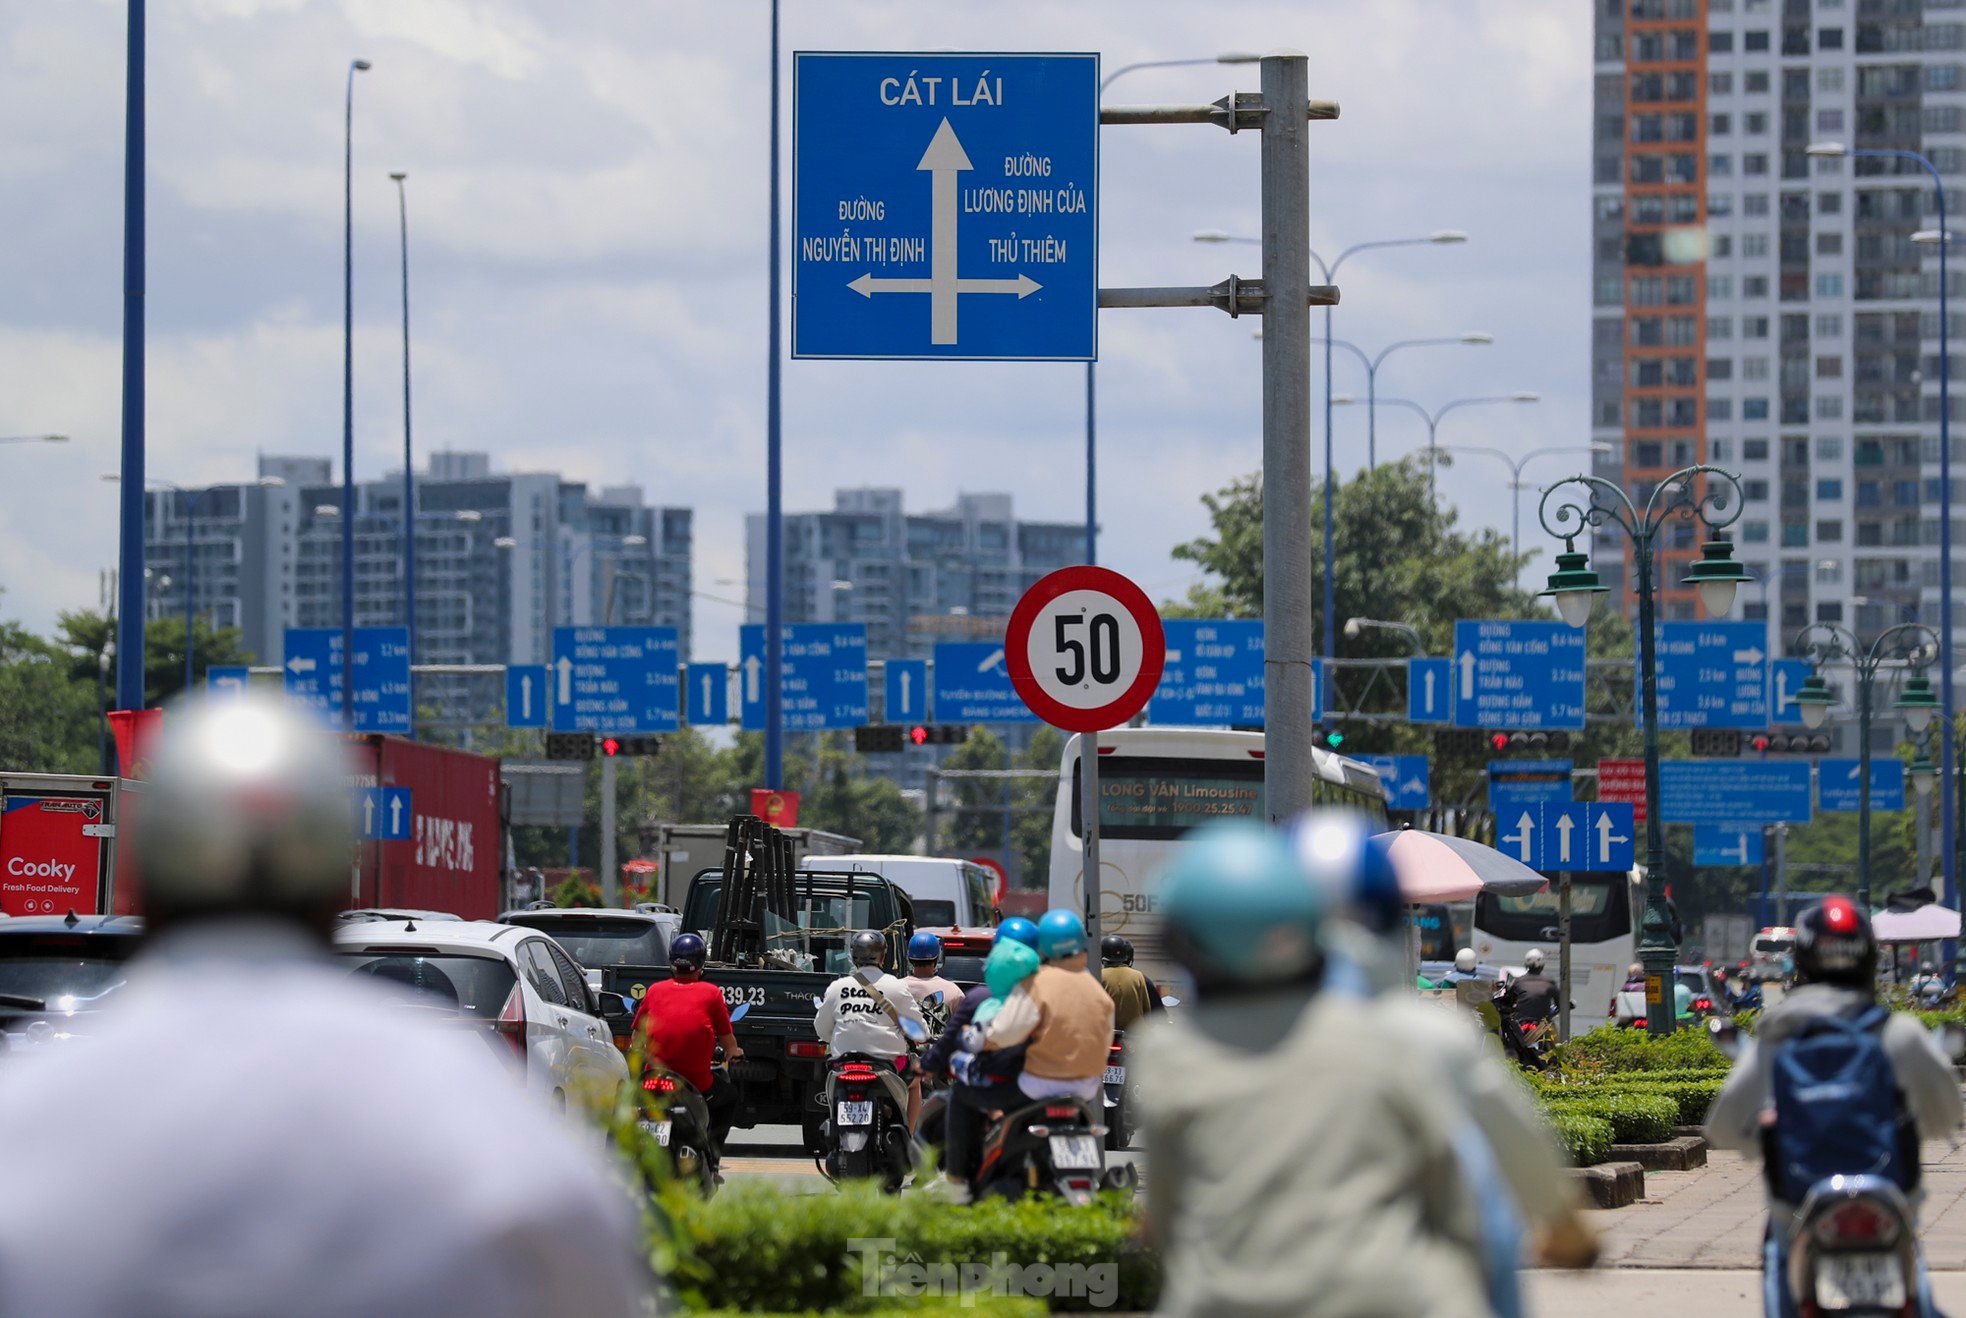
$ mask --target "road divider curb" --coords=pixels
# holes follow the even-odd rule
[[[1616,1208],[1627,1207],[1644,1197],[1644,1167],[1636,1161],[1619,1161],[1571,1170],[1570,1174],[1594,1208]]]

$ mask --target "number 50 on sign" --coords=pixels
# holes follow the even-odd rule
[[[1165,658],[1164,636],[1158,613],[1143,591],[1122,575],[1096,566],[1074,566],[1050,573],[1027,591],[1014,610],[1006,635],[1006,661],[1016,690],[1033,712],[1051,725],[1074,732],[1095,732],[1123,724],[1144,708],[1158,686]]]

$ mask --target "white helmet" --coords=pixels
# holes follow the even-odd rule
[[[195,698],[167,710],[149,766],[138,828],[144,905],[153,915],[268,914],[307,918],[347,898],[355,836],[351,778],[354,768],[345,743],[288,700],[248,694],[215,702]]]
[[[1477,968],[1477,960],[1475,952],[1470,948],[1461,948],[1455,955],[1454,963],[1456,971],[1463,974],[1473,974]]]
[[[1523,963],[1526,970],[1532,973],[1539,972],[1545,967],[1545,955],[1540,948],[1531,948],[1526,952]]]

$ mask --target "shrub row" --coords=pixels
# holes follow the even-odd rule
[[[1594,1117],[1607,1122],[1616,1143],[1659,1143],[1669,1138],[1681,1107],[1676,1099],[1644,1092],[1607,1090],[1545,1099],[1545,1108],[1554,1114]]]
[[[1551,1057],[1558,1072],[1567,1073],[1698,1070],[1724,1072],[1730,1063],[1701,1029],[1685,1027],[1662,1039],[1655,1039],[1643,1031],[1607,1025],[1556,1046]]]
[[[1600,1117],[1585,1115],[1580,1111],[1552,1110],[1546,1112],[1547,1119],[1558,1140],[1564,1145],[1573,1164],[1580,1167],[1594,1165],[1607,1160],[1614,1138],[1613,1125]]]

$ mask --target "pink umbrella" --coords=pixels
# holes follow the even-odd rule
[[[1954,939],[1961,935],[1961,918],[1958,912],[1936,904],[1930,904],[1907,911],[1886,909],[1873,917],[1873,928],[1878,941],[1884,943],[1916,943]]]
[[[1484,890],[1507,896],[1526,896],[1541,890],[1547,883],[1545,876],[1493,848],[1470,840],[1425,830],[1407,829],[1380,835],[1388,844],[1388,851],[1405,900],[1410,904],[1451,902],[1471,899]]]

